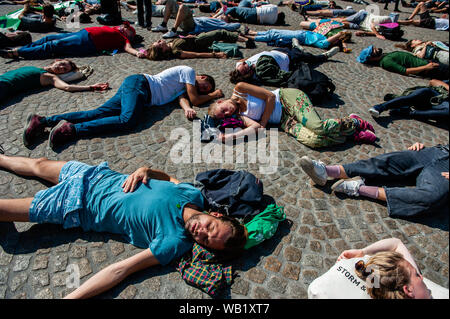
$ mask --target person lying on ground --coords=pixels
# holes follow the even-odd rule
[[[345,9],[338,9],[332,8],[317,10],[310,11],[308,10],[303,10],[304,14],[308,16],[330,17],[344,17],[353,15],[358,12],[353,9],[348,7]]]
[[[393,18],[389,16],[376,15],[372,13],[365,10],[361,10],[356,13],[348,17],[342,18],[332,18],[332,20],[340,22],[344,24],[344,28],[354,29],[358,29],[362,31],[369,32],[384,41],[385,37],[379,33],[379,24],[391,23],[393,22]],[[359,33],[356,35],[364,35],[363,33]]]
[[[448,97],[449,87],[448,80],[441,81],[441,80],[432,79],[429,83],[429,87],[417,88],[413,90],[408,90],[407,94],[404,93],[400,96],[392,96],[391,100],[389,96],[386,96],[387,101],[373,106],[369,111],[373,117],[378,118],[382,112],[389,110],[391,115],[422,120],[427,120],[429,119],[438,121],[447,122],[449,118],[449,102]]]
[[[69,92],[94,91],[103,91],[109,88],[108,83],[99,83],[86,86],[69,84],[60,78],[61,75],[78,70],[77,66],[71,61],[67,59],[61,60],[57,59],[51,64],[43,68],[39,68],[31,66],[22,67],[14,70],[12,70],[0,75],[0,103],[2,103],[12,96],[34,89],[49,86],[53,86],[56,88]]]
[[[322,33],[304,30],[289,30],[271,29],[266,31],[258,31],[246,30],[246,35],[244,32],[243,36],[256,42],[265,42],[269,45],[280,46],[285,46],[294,43],[297,47],[304,45],[325,49],[332,48],[338,48],[345,52],[347,47],[346,43],[351,40],[352,33],[347,31],[339,30],[337,32],[328,32],[327,35],[323,35]]]
[[[440,31],[449,31],[449,22],[448,15],[445,15],[440,18],[435,18],[430,15],[430,11],[426,7],[425,2],[420,2],[417,6],[407,20],[400,20],[396,21],[401,25],[411,25],[425,28],[434,29]],[[415,15],[419,15],[419,19],[414,19]]]
[[[230,82],[236,84],[239,82],[245,82],[249,83],[254,82],[262,82],[263,85],[273,85],[273,83],[265,83],[263,79],[258,74],[256,71],[256,67],[261,57],[269,56],[273,58],[279,66],[280,70],[285,72],[296,69],[298,64],[302,62],[314,64],[326,62],[330,57],[336,54],[337,50],[331,51],[331,50],[323,54],[315,55],[295,47],[293,49],[283,48],[277,48],[273,50],[261,52],[246,59],[242,59],[236,63],[235,70],[230,72]]]
[[[413,257],[401,240],[396,238],[385,238],[361,249],[349,249],[342,252],[337,259],[336,263],[324,274],[312,282],[308,288],[308,297],[312,299],[338,299],[342,298],[351,299],[449,299],[449,290],[423,277]]]
[[[77,161],[54,161],[43,158],[38,159],[0,155],[0,167],[16,174],[28,177],[36,177],[54,184],[51,188],[40,191],[34,197],[18,199],[0,199],[0,222],[24,222],[61,224],[65,228],[81,227],[85,231],[105,232],[122,235],[127,242],[144,250],[122,261],[109,265],[88,279],[79,287],[64,298],[89,298],[106,291],[117,285],[131,274],[143,269],[160,264],[164,266],[192,249],[193,240],[207,248],[215,250],[223,254],[241,252],[246,242],[246,228],[233,218],[213,212],[209,214],[203,213],[204,199],[200,191],[191,185],[181,182],[161,171],[142,166],[129,176],[110,170],[106,162],[94,167]]]
[[[248,23],[252,24],[271,25],[283,25],[285,22],[285,16],[284,12],[278,12],[277,6],[270,4],[252,8],[244,7],[233,7],[229,8],[223,13],[219,13],[213,16],[213,18],[218,18],[222,19],[226,22],[235,22],[235,21]]]
[[[81,137],[94,136],[108,132],[125,132],[135,129],[147,107],[164,105],[173,101],[178,98],[179,103],[188,119],[192,119],[196,116],[196,112],[189,104],[200,105],[216,98],[224,96],[221,90],[215,90],[215,83],[213,78],[207,75],[196,75],[195,70],[187,66],[177,66],[165,70],[157,75],[139,74],[131,75],[126,78],[114,96],[97,109],[63,114],[46,117],[35,114],[29,114],[23,133],[23,142],[27,146],[34,142],[44,131],[48,127],[52,128],[48,139],[50,148],[54,148],[75,140]]]
[[[5,58],[16,59],[20,57],[26,59],[43,59],[55,57],[84,56],[95,55],[104,51],[123,50],[128,53],[141,58],[146,57],[143,53],[133,48],[131,43],[136,36],[135,30],[128,22],[124,22],[121,26],[111,27],[107,26],[97,27],[89,27],[73,33],[68,33],[52,34],[25,46],[11,50],[1,50],[0,55]]]
[[[358,62],[374,66],[379,66],[388,71],[404,75],[416,75],[422,77],[427,77],[442,80],[448,79],[449,70],[449,66],[419,58],[408,52],[395,51],[393,52],[383,54],[383,50],[372,45],[364,49],[363,49],[357,59]]]
[[[191,10],[188,6],[181,4],[178,9],[175,21],[174,26],[161,37],[166,38],[173,38],[179,36],[178,31],[179,26],[185,33],[197,34],[205,32],[222,29],[229,31],[237,31],[241,27],[240,23],[227,23],[223,20],[219,19],[204,17],[198,17],[194,18]],[[158,26],[152,29],[152,31],[159,32],[165,32],[167,29],[167,22],[170,17],[168,7],[166,7],[165,15],[163,23],[166,23]],[[168,1],[167,5],[170,3]]]
[[[414,39],[415,40],[410,40],[405,43],[395,44],[395,47],[400,48],[409,52],[413,53],[416,57],[441,63],[449,66],[449,47],[443,43],[439,41],[425,41]]]
[[[208,110],[208,114],[214,119],[222,119],[237,115],[241,118],[245,128],[234,133],[220,134],[218,138],[222,141],[237,139],[246,135],[256,134],[256,129],[265,128],[268,124],[279,125],[286,132],[294,137],[301,143],[312,148],[324,147],[344,143],[348,138],[363,143],[373,143],[376,138],[371,125],[354,114],[343,118],[322,120],[317,113],[307,95],[301,90],[290,88],[283,88],[270,91],[261,87],[243,82],[239,82],[234,88],[232,98],[225,100],[219,100],[211,105]]]
[[[147,58],[151,60],[162,60],[174,58],[184,59],[201,58],[219,58],[224,59],[228,57],[225,52],[213,52],[210,48],[214,41],[221,41],[227,43],[233,43],[240,42],[245,43],[246,48],[256,48],[254,41],[239,35],[239,32],[232,32],[224,30],[216,30],[196,35],[189,35],[185,37],[176,39],[168,43],[162,39],[157,41],[150,45],[146,52]]]
[[[30,3],[28,2],[24,4],[24,8],[18,17],[21,21],[19,26],[19,30],[25,31],[38,32],[42,33],[52,31],[54,28],[56,23],[56,19],[54,16],[55,10],[52,4],[45,3],[42,7],[42,12],[36,10],[32,8]]]
[[[432,147],[426,147],[420,143],[416,143],[404,151],[387,153],[371,158],[344,165],[326,165],[320,161],[312,160],[306,156],[301,158],[300,163],[303,170],[316,184],[323,186],[327,183],[328,178],[339,180],[330,187],[335,192],[357,197],[361,196],[386,202],[389,216],[394,217],[410,217],[439,211],[448,204],[449,182],[449,145],[439,145]],[[409,187],[365,186],[366,178],[381,183],[403,181],[408,178],[416,178],[416,184],[414,188]]]

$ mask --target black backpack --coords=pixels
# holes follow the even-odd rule
[[[397,22],[395,27],[388,27],[388,25],[394,25],[394,23],[384,25],[382,24],[379,25],[379,33],[387,39],[396,41],[402,39],[404,32],[404,31],[400,29],[400,25],[398,25]]]
[[[289,78],[287,82],[287,88],[296,88],[301,90],[306,93],[311,100],[315,104],[322,102],[325,98],[331,98],[335,90],[335,86],[331,80],[324,74],[318,71],[311,68],[308,64],[301,62],[296,70],[294,70],[292,74]]]

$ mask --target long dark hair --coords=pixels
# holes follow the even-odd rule
[[[243,75],[236,69],[229,73],[230,77],[230,82],[234,84],[236,84],[239,82],[244,82],[251,83],[252,81],[252,74],[250,73]]]
[[[394,45],[395,47],[411,52],[412,50],[412,41],[414,40],[410,40],[405,43],[399,43]]]

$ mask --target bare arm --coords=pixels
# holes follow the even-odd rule
[[[124,51],[139,58],[145,58],[146,56],[146,54],[137,50],[133,48],[129,42],[128,42],[125,44]]]
[[[243,120],[245,127],[245,129],[240,130],[235,133],[229,134],[222,134],[222,132],[219,136],[219,140],[220,139],[224,142],[231,139],[236,139],[242,136],[253,134],[255,134],[256,130],[262,127],[259,123],[245,116],[241,116],[242,121]]]
[[[362,249],[358,249],[348,250],[345,251],[339,256],[338,261],[342,259],[348,259],[353,258],[362,257],[366,255],[373,255],[379,252],[388,251],[394,251],[399,253],[418,270],[419,270],[412,256],[406,247],[401,241],[400,239],[394,238],[390,238],[388,239],[384,239],[374,243]]]
[[[159,262],[149,249],[146,250],[124,260],[113,264],[105,268],[90,278],[77,289],[65,297],[65,299],[73,299],[90,298],[110,289],[118,284],[131,274],[149,267],[159,264]]]
[[[224,59],[227,58],[226,54],[223,52],[198,52],[182,51],[179,57],[179,58],[183,59],[200,58],[220,58]]]
[[[195,118],[197,114],[196,112],[190,105],[189,99],[187,98],[185,94],[184,94],[179,97],[179,103],[181,107],[184,111],[185,115],[188,119],[193,119]]]
[[[448,92],[449,90],[449,84],[446,83],[440,80],[435,79],[431,79],[433,80],[430,80],[429,85],[436,87],[440,86],[444,87]]]
[[[124,192],[132,192],[136,189],[137,185],[141,182],[147,184],[149,179],[153,179],[173,182],[173,183],[177,184],[181,182],[170,176],[164,172],[159,170],[148,168],[150,167],[142,167],[137,169],[134,173],[130,174],[127,179],[123,182],[122,187]]]
[[[195,85],[187,84],[186,83],[187,94],[191,103],[196,106],[197,106],[210,101],[216,98],[224,97],[223,96],[223,92],[219,89],[218,89],[213,92],[207,94],[201,95],[199,94]]]
[[[381,39],[385,40],[385,37],[380,34],[376,28],[374,23],[372,21],[371,25],[371,29],[373,33],[374,33],[376,37]]]
[[[236,90],[242,93],[246,93],[265,101],[265,108],[261,118],[260,123],[259,121],[260,126],[264,128],[267,124],[273,111],[275,107],[275,95],[271,92],[264,88],[247,83],[243,82],[239,82],[235,87],[235,91]]]
[[[424,71],[428,71],[438,67],[439,65],[436,63],[431,62],[426,65],[418,67],[412,68],[407,68],[405,74],[408,75],[414,75],[420,73]]]
[[[62,80],[56,75],[49,73],[43,73],[40,78],[40,82],[42,86],[49,86],[51,85],[61,90],[68,92],[95,91],[93,90],[99,91],[103,91],[110,87],[108,83],[99,83],[92,85],[88,86],[72,85],[67,83]]]

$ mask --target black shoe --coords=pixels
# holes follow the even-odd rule
[[[390,94],[386,94],[384,97],[384,101],[389,101],[395,98],[396,96],[395,94],[389,93]]]
[[[248,39],[248,41],[246,41],[246,48],[251,49],[257,48],[256,47],[256,45],[254,40],[252,39]]]

